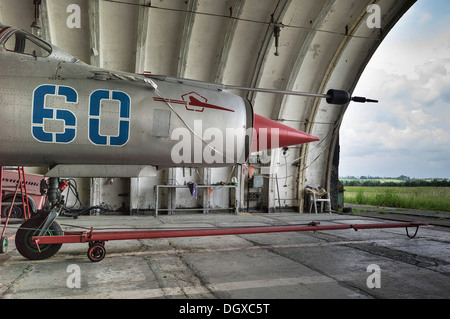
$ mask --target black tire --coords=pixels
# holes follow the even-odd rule
[[[45,222],[46,216],[37,216],[23,223],[18,230],[15,237],[15,244],[17,249],[22,256],[30,260],[43,260],[51,257],[57,253],[63,244],[51,244],[39,245],[40,252],[35,244],[32,240],[32,237],[38,235],[40,229]],[[47,231],[46,236],[53,236],[64,235],[61,226],[55,221],[54,221]]]
[[[24,218],[23,206],[21,193],[17,193],[16,197],[11,214],[10,218]],[[2,199],[1,217],[6,218],[9,212],[10,207],[15,194],[7,194]],[[28,202],[31,216],[34,216],[37,212],[37,207],[35,201],[28,195]]]

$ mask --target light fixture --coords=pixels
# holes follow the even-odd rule
[[[274,25],[274,29],[275,45],[276,49],[275,56],[279,56],[280,54],[278,50],[280,45],[279,46],[279,41],[281,30],[284,26],[282,23],[278,23]]]
[[[31,30],[32,34],[38,37],[42,37],[42,28],[40,20],[39,12],[41,3],[41,0],[33,0],[33,3],[35,7],[35,19],[31,25]]]

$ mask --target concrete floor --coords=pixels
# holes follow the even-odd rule
[[[263,299],[313,299],[429,298],[434,299],[450,297],[450,229],[436,226],[420,227],[416,239],[408,239],[403,229],[363,230],[357,232],[350,230],[291,233],[280,233],[187,238],[117,241],[106,242],[107,256],[99,263],[91,263],[86,256],[88,244],[65,244],[55,256],[45,261],[27,261],[15,250],[14,239],[9,240],[8,253],[0,255],[0,297],[13,299],[32,298],[86,298],[90,299],[123,298]],[[383,222],[378,219],[342,215],[281,213],[283,214],[187,214],[151,216],[83,216],[76,220],[62,216],[58,220],[65,230],[73,225],[93,228],[191,227],[218,226],[224,227],[264,225],[303,224],[318,220],[322,225],[376,223]],[[7,236],[13,236],[19,224],[12,224],[7,231]],[[378,265],[380,272],[367,271],[371,265]],[[379,283],[381,288],[368,288],[375,283]]]

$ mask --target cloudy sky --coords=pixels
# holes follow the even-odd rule
[[[351,104],[345,116],[341,131],[341,153],[340,176],[360,176],[364,175],[394,177],[402,175],[420,178],[434,177],[439,178],[450,178],[450,0],[419,0],[398,23],[378,49],[365,71],[354,93],[359,96],[365,96],[381,100],[379,104]]]

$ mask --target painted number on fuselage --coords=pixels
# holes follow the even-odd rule
[[[123,146],[129,141],[130,135],[131,102],[130,98],[126,93],[118,91],[102,90],[96,90],[90,95],[88,115],[89,139],[92,144],[102,146],[114,146],[118,147]],[[33,94],[32,111],[32,134],[35,139],[43,143],[66,144],[73,142],[77,134],[77,117],[71,110],[56,109],[46,106],[46,96],[58,96],[65,97],[65,103],[78,104],[78,93],[72,88],[67,86],[45,85],[41,85],[35,89]],[[119,130],[118,135],[102,135],[100,131],[101,115],[101,105],[103,100],[110,101],[115,101],[120,103],[120,107],[118,123]],[[63,121],[63,132],[49,132],[45,131],[45,120]]]
[[[91,94],[90,100],[89,121],[89,138],[92,143],[96,145],[111,146],[123,146],[128,142],[130,129],[130,97],[125,93],[117,91],[101,90],[97,90]],[[117,136],[100,135],[100,109],[102,100],[120,101],[119,135]]]
[[[50,85],[42,85],[35,89],[33,96],[32,123],[32,134],[38,141],[46,143],[51,143],[66,144],[72,142],[76,136],[76,117],[71,111],[67,110],[54,109],[45,107],[46,95],[56,95],[65,97],[67,103],[77,103],[78,99],[76,91],[70,87]],[[46,132],[44,129],[45,119],[52,120],[64,120],[64,132],[58,133]]]

